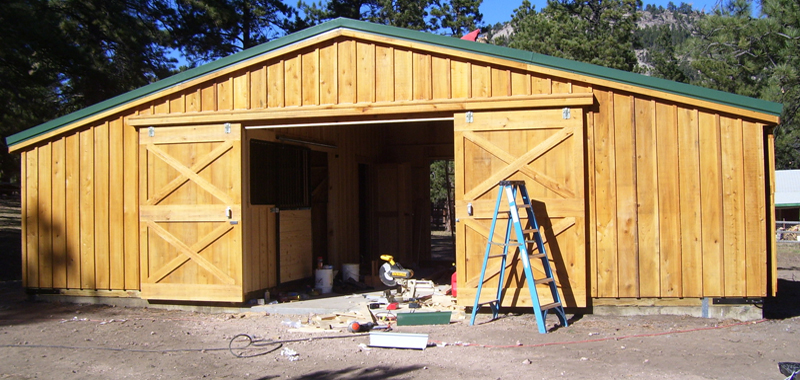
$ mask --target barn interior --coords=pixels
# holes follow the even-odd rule
[[[430,165],[437,160],[453,160],[453,116],[427,116],[424,118],[402,118],[382,120],[290,122],[292,124],[246,125],[243,148],[249,151],[244,157],[244,181],[249,180],[249,186],[244,186],[243,202],[248,202],[253,210],[266,209],[277,217],[275,224],[262,223],[252,236],[270,236],[269,228],[275,228],[277,238],[275,263],[277,283],[282,284],[305,280],[311,277],[319,259],[337,268],[346,263],[359,263],[361,274],[369,276],[381,262],[380,256],[388,254],[407,267],[431,266],[433,259],[449,261],[448,266],[455,261],[452,236],[445,236],[445,253],[432,256],[432,205],[430,199]],[[445,227],[437,214],[436,225]]]

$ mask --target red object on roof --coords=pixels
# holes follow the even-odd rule
[[[475,41],[476,41],[477,38],[480,32],[480,29],[477,29],[473,31],[462,37],[461,38],[462,40]]]

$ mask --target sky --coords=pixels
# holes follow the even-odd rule
[[[522,4],[522,0],[483,0],[480,10],[483,15],[483,21],[488,25],[494,25],[499,22],[505,22],[510,20],[514,10]],[[693,1],[682,1],[691,5],[695,9],[705,9],[708,13],[720,0],[695,0]],[[644,0],[643,5],[651,4],[666,7],[670,0]],[[533,5],[535,5],[535,9],[539,11],[548,4],[546,0],[530,0]],[[675,5],[680,5],[681,0],[672,0]]]

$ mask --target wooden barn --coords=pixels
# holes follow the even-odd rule
[[[70,295],[125,296],[152,300],[242,302],[271,286],[312,276],[316,256],[331,264],[362,263],[362,273],[380,254],[392,254],[407,267],[430,258],[429,164],[434,160],[454,159],[456,171],[456,259],[460,304],[472,305],[481,267],[498,180],[525,180],[546,238],[562,297],[571,307],[646,302],[694,303],[712,297],[766,297],[776,292],[774,209],[773,129],[778,123],[782,105],[625,72],[501,47],[345,19],[338,19],[218,60],[8,137],[9,149],[22,155],[23,286]],[[506,305],[530,306],[516,262],[508,266]],[[490,277],[482,294],[489,296],[498,281]]]

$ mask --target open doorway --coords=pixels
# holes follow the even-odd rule
[[[431,261],[455,262],[455,225],[454,180],[455,168],[453,160],[433,160],[430,165],[430,175],[431,235]]]

